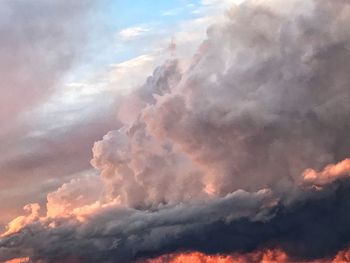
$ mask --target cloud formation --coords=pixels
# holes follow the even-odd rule
[[[48,104],[57,104],[57,96],[65,90],[73,90],[65,84],[68,78],[75,74],[82,61],[87,62],[87,53],[91,47],[92,38],[100,28],[96,29],[96,23],[99,19],[98,15],[91,16],[91,11],[101,9],[101,1],[89,0],[66,1],[56,0],[49,1],[41,0],[35,1],[5,0],[0,2],[0,73],[0,109],[0,148],[0,200],[0,229],[2,229],[5,220],[9,220],[28,200],[43,201],[47,192],[55,189],[74,174],[91,168],[88,162],[91,157],[91,145],[109,130],[118,127],[113,122],[115,118],[110,108],[105,111],[110,100],[103,99],[103,106],[99,105],[102,98],[94,95],[94,101],[89,104],[85,102],[86,95],[81,93],[74,106],[65,103],[59,111],[49,110]],[[74,115],[79,116],[79,121],[72,121]],[[88,114],[81,108],[90,109]],[[80,129],[87,131],[82,135]],[[94,107],[100,107],[93,112]],[[68,101],[67,96],[63,100]]]
[[[208,38],[202,45],[188,69],[182,69],[177,61],[168,61],[163,67],[156,70],[143,87],[133,93],[126,101],[127,105],[120,115],[124,117],[126,111],[135,122],[128,120],[122,130],[112,132],[95,145],[93,164],[111,179],[120,177],[133,182],[116,184],[113,188],[116,196],[137,190],[139,197],[134,194],[129,196],[149,203],[170,202],[173,194],[180,195],[183,183],[188,187],[178,201],[186,198],[184,193],[191,193],[191,199],[209,185],[220,197],[239,189],[254,191],[268,187],[280,192],[298,183],[304,169],[319,169],[330,163],[337,162],[347,157],[349,153],[347,135],[349,114],[347,81],[348,55],[346,44],[347,39],[346,31],[349,6],[342,2],[334,2],[329,6],[327,0],[317,3],[310,1],[308,6],[299,9],[293,8],[286,14],[273,9],[274,3],[248,2],[231,10],[226,24],[214,25],[208,29]],[[253,26],[246,28],[247,21],[253,21]],[[119,156],[109,156],[116,153],[122,151]],[[154,178],[156,186],[150,184]],[[133,200],[134,205],[141,205]],[[169,189],[170,185],[176,189]]]
[[[49,95],[64,75],[71,67],[76,57],[80,55],[86,39],[87,21],[84,17],[90,9],[94,1],[59,1],[55,0],[49,2],[42,0],[31,2],[15,0],[5,0],[0,3],[1,14],[0,31],[2,36],[0,42],[1,47],[0,54],[2,58],[0,65],[1,76],[0,83],[2,92],[0,102],[1,106],[0,123],[15,119],[23,110],[27,110],[36,103]]]
[[[349,189],[349,161],[350,141],[348,137],[350,109],[349,103],[350,35],[348,28],[350,20],[350,4],[341,0],[292,0],[282,9],[283,0],[265,1],[246,1],[228,11],[225,23],[215,24],[208,28],[208,35],[188,65],[176,60],[169,60],[156,69],[143,85],[124,98],[119,108],[119,117],[124,127],[110,132],[94,145],[91,163],[100,173],[100,177],[73,181],[48,196],[47,213],[41,216],[33,209],[29,216],[17,218],[9,224],[7,232],[0,241],[0,260],[9,260],[16,257],[30,257],[29,262],[129,262],[176,252],[197,251],[208,254],[250,253],[257,250],[280,249],[292,260],[330,259],[349,246],[350,238]]]
[[[126,28],[122,30],[118,33],[118,36],[124,41],[129,41],[139,37],[143,35],[148,33],[151,29],[150,27],[139,25],[141,26],[138,26]]]

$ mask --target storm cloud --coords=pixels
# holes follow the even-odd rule
[[[175,59],[169,60],[156,69],[143,85],[124,97],[119,107],[119,115],[124,127],[110,132],[94,145],[91,163],[100,173],[100,178],[73,181],[48,196],[47,215],[40,216],[34,204],[28,215],[16,219],[9,224],[7,231],[0,240],[0,260],[4,261],[17,257],[29,257],[29,262],[131,262],[176,252],[198,251],[208,254],[246,253],[266,249],[281,249],[294,261],[332,258],[340,251],[348,248],[350,238],[349,189],[349,164],[350,140],[348,134],[350,122],[350,78],[348,73],[350,69],[350,3],[340,0],[320,0],[260,1],[247,1],[229,10],[225,22],[208,27],[207,37],[188,65]]]
[[[298,193],[302,198],[297,199],[287,205],[283,200],[277,200],[269,190],[262,190],[256,193],[249,193],[241,190],[221,198],[172,206],[166,206],[154,211],[138,210],[113,206],[101,208],[88,216],[88,220],[79,223],[76,219],[47,219],[41,222],[36,220],[22,228],[18,233],[5,237],[1,241],[1,249],[2,261],[12,257],[27,256],[30,250],[31,262],[63,262],[72,258],[79,259],[79,262],[129,262],[173,252],[199,251],[208,254],[248,253],[263,248],[283,249],[294,261],[324,258],[331,258],[339,251],[346,248],[349,243],[350,228],[347,223],[350,218],[349,209],[349,196],[350,180],[346,178],[328,185],[322,189],[305,188]]]

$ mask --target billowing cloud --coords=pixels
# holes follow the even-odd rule
[[[323,185],[334,181],[340,178],[342,178],[350,176],[350,159],[346,159],[336,164],[331,164],[325,167],[322,171],[318,172],[312,169],[308,169],[304,171],[303,175],[305,182],[319,185]]]
[[[56,191],[48,194],[47,199],[47,215],[50,217],[60,217],[69,216],[75,209],[80,208],[86,205],[93,203],[98,200],[102,194],[102,184],[99,177],[93,176],[83,177],[77,179],[73,179],[68,183],[64,184]]]
[[[348,248],[350,239],[349,189],[349,157],[350,141],[348,137],[350,109],[349,102],[350,37],[348,26],[350,19],[350,6],[346,1],[316,0],[301,1],[293,0],[283,9],[278,8],[284,1],[257,1],[248,1],[232,8],[227,14],[225,22],[212,25],[208,30],[208,35],[188,65],[177,60],[169,60],[155,70],[142,86],[125,96],[119,108],[120,129],[111,131],[94,145],[91,163],[100,173],[100,178],[72,181],[48,196],[48,211],[41,214],[32,209],[30,214],[16,219],[9,224],[7,232],[0,241],[0,260],[9,260],[18,257],[30,257],[29,262],[130,262],[180,252],[196,251],[207,254],[252,253],[271,249],[281,251],[292,261],[323,259],[329,260]]]
[[[130,262],[137,259],[151,257],[176,251],[198,251],[208,254],[247,253],[262,248],[276,248],[286,252],[289,258],[294,261],[321,258],[330,258],[348,246],[350,229],[347,223],[349,219],[348,211],[349,207],[348,197],[350,183],[348,179],[327,186],[321,190],[315,189],[305,189],[299,194],[307,198],[288,205],[276,199],[270,191],[264,190],[254,193],[238,191],[221,198],[175,205],[167,205],[154,210],[142,210],[123,207],[120,203],[93,209],[82,221],[75,218],[42,218],[25,226],[18,232],[3,238],[0,243],[1,261],[17,256],[30,256],[33,262],[63,262],[70,258],[75,258],[82,262]]]
[[[193,186],[192,190],[186,189],[180,199],[190,192],[193,198],[208,185],[220,196],[241,189],[253,191],[268,187],[280,192],[300,182],[300,175],[308,168],[317,169],[346,158],[349,153],[347,135],[349,113],[347,84],[348,78],[345,68],[350,68],[346,59],[339,59],[348,56],[347,49],[342,47],[347,39],[346,23],[349,7],[342,2],[333,3],[330,9],[325,2],[315,3],[310,1],[308,6],[297,9],[291,9],[289,13],[274,11],[265,3],[247,3],[232,9],[226,23],[211,26],[208,31],[208,38],[202,45],[188,68],[183,70],[176,61],[168,61],[162,68],[157,69],[145,85],[131,95],[127,102],[126,110],[122,107],[122,116],[130,115],[123,130],[111,133],[95,146],[102,145],[107,154],[96,151],[93,164],[111,179],[119,178],[112,191],[117,196],[126,191],[132,193],[138,188],[139,200],[159,203],[163,199],[169,202],[173,194],[178,196],[183,183],[188,187]],[[109,155],[118,151],[112,149],[122,149],[122,158]],[[254,27],[243,27],[249,21],[254,21]],[[153,192],[168,190],[159,196]],[[123,142],[123,146],[114,144],[115,140]],[[122,183],[122,177],[133,182]],[[333,23],[323,24],[324,19]],[[107,165],[97,165],[106,161]],[[150,193],[148,187],[155,188]],[[170,191],[169,185],[176,188]],[[342,15],[336,15],[342,9]],[[154,185],[148,184],[154,180]]]
[[[73,219],[64,221],[48,218],[26,226],[17,234],[11,235],[1,240],[1,252],[6,256],[0,259],[11,257],[12,254],[18,256],[26,253],[26,251],[34,249],[32,257],[34,261],[42,259],[49,260],[57,260],[61,257],[66,258],[75,256],[87,262],[113,262],[113,258],[123,261],[128,261],[150,251],[157,250],[172,244],[175,240],[168,235],[173,235],[178,238],[184,237],[191,231],[200,231],[204,226],[208,226],[217,221],[227,221],[228,223],[240,218],[249,218],[255,221],[267,217],[270,209],[266,204],[275,201],[268,190],[252,194],[243,191],[239,191],[223,198],[210,200],[196,203],[171,206],[167,206],[157,211],[146,211],[124,208],[118,205],[106,208],[101,208],[97,213],[91,214],[89,220],[85,223],[81,224]],[[70,237],[63,242],[59,241],[65,236]],[[47,241],[44,243],[39,242],[43,237]],[[46,255],[42,258],[40,250]],[[31,247],[34,242],[38,247]],[[163,237],[169,236],[168,241]],[[58,253],[54,251],[61,251],[64,254]],[[85,254],[90,250],[91,254]],[[33,231],[37,234],[32,235]],[[51,235],[52,230],[55,234]]]
[[[3,235],[4,236],[18,232],[20,230],[27,225],[34,222],[39,219],[39,215],[40,205],[35,203],[36,204],[30,204],[26,205],[23,209],[28,213],[28,215],[22,216],[20,216],[11,221],[8,225],[8,229],[7,230]]]
[[[271,10],[267,4],[245,4],[231,11],[229,21],[224,25],[214,25],[208,31],[208,39],[202,46],[190,69],[183,74],[181,81],[170,94],[157,98],[157,103],[146,108],[141,115],[149,133],[158,138],[171,141],[205,171],[207,180],[211,180],[220,193],[224,194],[240,188],[255,190],[265,187],[287,187],[295,182],[303,170],[310,167],[318,169],[327,164],[344,159],[348,154],[346,134],[349,114],[347,85],[348,77],[345,69],[349,67],[346,59],[341,59],[348,55],[347,48],[343,47],[348,40],[346,25],[348,6],[342,2],[331,3],[331,8],[323,1],[306,10],[294,10],[287,14]],[[247,28],[248,23],[255,25]],[[340,9],[343,15],[337,15]]]

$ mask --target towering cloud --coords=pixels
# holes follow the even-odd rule
[[[173,192],[168,185],[176,186],[177,195],[185,177],[194,185],[192,195],[209,185],[219,195],[224,195],[241,188],[254,191],[267,187],[283,190],[297,183],[302,172],[308,168],[320,169],[327,164],[342,160],[349,153],[347,135],[349,124],[349,106],[348,77],[349,61],[347,24],[350,10],[346,2],[309,1],[305,8],[294,0],[295,6],[286,13],[273,9],[278,2],[266,3],[251,2],[231,10],[226,24],[214,25],[208,29],[208,38],[202,45],[189,68],[180,73],[176,62],[168,62],[149,79],[146,84],[133,94],[129,100],[140,114],[136,114],[134,123],[117,132],[111,133],[95,145],[93,164],[109,175],[104,177],[132,180],[135,182],[116,184],[113,188],[117,196],[128,187],[139,187],[141,193],[153,187],[155,191],[170,190],[153,200],[169,199]],[[177,171],[177,165],[181,166],[182,172]],[[154,180],[157,187],[149,185]],[[139,199],[145,201],[144,197],[140,195]],[[128,169],[123,172],[117,169]],[[252,26],[246,27],[249,22]]]
[[[342,0],[320,0],[260,1],[246,2],[229,10],[225,23],[213,25],[208,29],[208,36],[187,66],[176,60],[167,61],[148,78],[145,84],[132,92],[121,104],[119,116],[124,125],[121,129],[110,132],[94,145],[91,164],[102,173],[100,178],[73,181],[48,196],[47,213],[41,217],[33,208],[30,215],[13,220],[0,242],[0,260],[7,260],[17,257],[30,257],[29,262],[130,262],[177,252],[197,251],[208,254],[226,254],[249,253],[259,250],[280,249],[291,261],[330,259],[350,245],[349,161],[350,141],[347,135],[350,123],[350,78],[348,74],[350,67],[350,4]]]

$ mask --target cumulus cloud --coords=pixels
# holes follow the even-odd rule
[[[287,187],[295,182],[304,169],[311,167],[320,168],[328,163],[341,160],[348,155],[346,134],[349,113],[347,84],[348,78],[345,69],[349,67],[346,59],[348,38],[345,21],[348,16],[348,4],[341,2],[332,3],[330,8],[327,2],[323,1],[308,10],[295,10],[287,15],[270,9],[267,3],[257,4],[247,3],[231,10],[230,19],[225,25],[214,25],[208,31],[208,39],[203,44],[191,67],[183,74],[181,82],[175,86],[170,94],[157,98],[157,103],[146,108],[141,115],[149,133],[158,138],[169,140],[178,147],[200,167],[213,182],[219,193],[224,194],[240,188],[255,190],[265,187]],[[246,27],[248,23],[255,26]],[[340,9],[343,13],[338,16]]]
[[[108,178],[123,178],[130,183],[118,182],[111,191],[117,196],[126,191],[132,193],[138,189],[139,200],[158,203],[162,200],[172,201],[172,194],[177,201],[190,193],[192,198],[201,194],[208,185],[217,195],[222,196],[239,189],[254,191],[268,187],[281,192],[300,181],[300,175],[308,168],[319,169],[330,163],[342,160],[348,155],[347,131],[349,114],[347,85],[348,77],[345,69],[349,67],[347,59],[340,59],[348,56],[346,45],[348,38],[346,31],[349,6],[342,2],[335,2],[329,8],[327,0],[317,3],[311,1],[299,9],[291,8],[289,13],[273,9],[274,2],[269,4],[252,1],[231,9],[225,23],[214,25],[208,29],[208,38],[201,46],[188,68],[181,68],[177,61],[169,61],[161,68],[157,69],[147,83],[126,99],[126,107],[121,107],[121,119],[129,113],[123,130],[111,134],[95,146],[103,144],[106,151],[116,153],[118,149],[123,149],[123,160],[96,152],[93,163],[101,162],[106,156],[107,166],[94,165]],[[179,198],[183,184],[189,187],[189,180],[193,187],[191,191],[187,188]],[[123,146],[114,145],[112,137],[123,142]],[[248,22],[254,25],[246,28]],[[159,196],[164,189],[168,190]],[[132,188],[126,190],[127,185]],[[131,198],[134,194],[127,195]]]
[[[102,191],[103,187],[100,178],[96,176],[90,176],[86,177],[81,177],[77,179],[73,179],[68,183],[64,184],[58,189],[54,192],[48,194],[47,199],[47,217],[62,217],[69,216],[75,209],[80,208],[84,206],[89,205],[99,200],[102,195]]]
[[[30,216],[19,219],[21,227],[4,236],[0,241],[0,260],[7,260],[17,257],[30,257],[31,262],[63,262],[67,260],[86,262],[127,262],[179,251],[199,251],[207,254],[226,253],[246,253],[261,249],[282,249],[292,261],[330,258],[348,246],[350,241],[349,210],[349,157],[350,141],[348,137],[350,109],[349,100],[350,37],[348,27],[350,19],[350,6],[346,1],[316,0],[301,1],[293,0],[283,9],[278,8],[284,0],[243,2],[229,10],[225,22],[212,25],[208,30],[208,36],[186,67],[177,60],[169,60],[156,69],[143,85],[124,97],[119,109],[119,118],[123,125],[120,129],[111,131],[94,145],[91,163],[101,174],[99,183],[73,181],[48,196],[48,214],[39,218]],[[103,192],[98,191],[103,183]]]
[[[39,218],[40,205],[35,203],[36,204],[29,204],[23,207],[24,211],[28,213],[28,215],[18,217],[13,220],[8,224],[8,228],[6,232],[4,232],[2,236],[4,236],[18,232],[20,230],[27,225],[34,222],[38,220]]]
[[[336,164],[331,164],[326,166],[322,171],[318,172],[312,169],[308,169],[304,171],[303,175],[305,182],[320,185],[328,184],[341,178],[344,178],[350,176],[350,159],[346,159]]]

